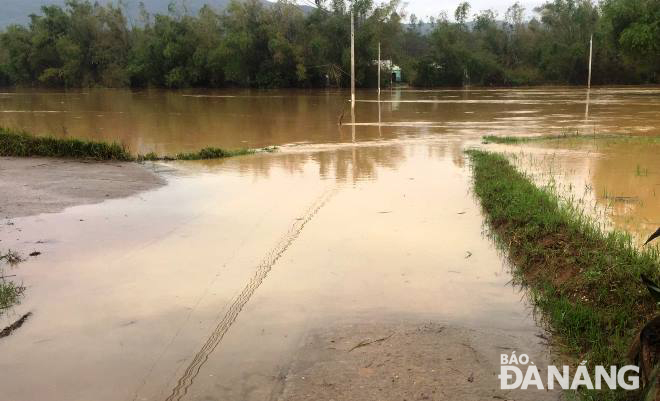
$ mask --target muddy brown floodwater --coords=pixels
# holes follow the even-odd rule
[[[283,145],[278,152],[213,161],[160,163],[155,168],[168,184],[136,195],[94,204],[72,206],[60,212],[14,218],[0,223],[0,248],[39,253],[11,271],[28,288],[21,303],[0,316],[1,327],[32,311],[24,325],[0,342],[0,400],[53,400],[418,400],[558,400],[558,392],[498,390],[499,353],[527,353],[542,370],[552,360],[545,332],[536,323],[524,292],[512,286],[506,262],[484,231],[482,211],[473,196],[464,148],[480,145],[482,134],[533,134],[575,130],[660,136],[660,90],[652,88],[595,89],[590,94],[588,109],[585,90],[559,89],[448,91],[386,91],[378,104],[372,92],[360,92],[355,125],[336,126],[346,94],[290,91],[161,92],[92,91],[83,93],[23,92],[0,94],[0,123],[45,133],[122,140],[135,151],[170,153],[212,145],[225,147]],[[660,170],[651,146],[612,145],[589,149],[581,147],[500,147],[506,151],[546,157],[566,154],[565,178],[591,186],[593,193],[621,194],[639,191],[639,203],[603,217],[616,222],[622,212],[650,221],[658,218],[655,197]],[[642,166],[631,171],[633,157]]]
[[[338,129],[337,122],[343,110],[345,123],[350,122],[347,94],[336,91],[275,90],[271,91],[164,91],[86,90],[79,92],[54,92],[34,91],[0,92],[0,125],[22,128],[32,132],[56,135],[120,141],[137,153],[171,153],[194,150],[207,146],[217,146],[231,148],[294,144],[342,143],[353,140],[350,129]],[[356,108],[357,141],[366,141],[430,135],[479,136],[485,133],[520,134],[557,133],[564,130],[572,130],[657,135],[660,124],[660,88],[621,87],[592,89],[588,95],[585,89],[550,88],[470,90],[383,90],[379,104],[375,91],[358,92]]]
[[[491,146],[492,149],[509,154],[516,164],[534,176],[540,185],[551,185],[565,198],[577,204],[600,223],[605,230],[616,229],[630,233],[637,244],[642,245],[645,241],[660,225],[660,152],[660,139],[598,139],[580,138],[547,142],[533,142],[518,146]]]

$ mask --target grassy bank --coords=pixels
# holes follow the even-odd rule
[[[34,156],[68,158],[84,158],[102,160],[120,160],[125,161],[134,159],[126,149],[121,144],[89,141],[76,139],[69,139],[49,137],[41,137],[30,135],[24,132],[20,132],[5,128],[0,128],[0,156],[30,157]]]
[[[152,152],[145,155],[133,155],[121,144],[76,139],[34,136],[27,133],[0,127],[0,156],[23,157],[48,157],[82,159],[132,161],[182,160],[206,160],[251,154],[258,151],[254,149],[243,149],[229,150],[211,147],[204,148],[196,152],[180,153],[173,156],[161,155]],[[269,152],[274,151],[274,147],[261,149]]]
[[[480,200],[495,237],[506,251],[515,268],[514,276],[529,288],[534,302],[545,314],[553,330],[555,339],[576,362],[586,360],[591,369],[596,365],[627,365],[626,357],[631,343],[642,325],[656,313],[656,304],[640,282],[640,275],[645,274],[657,281],[660,277],[660,265],[658,251],[652,248],[644,251],[637,250],[629,236],[619,232],[603,233],[593,221],[571,205],[563,201],[549,190],[537,187],[529,178],[515,169],[502,155],[482,151],[472,150],[468,152],[473,171],[474,191]],[[628,400],[632,395],[629,391],[582,391],[581,398],[587,400]]]

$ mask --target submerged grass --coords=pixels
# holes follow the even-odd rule
[[[0,312],[5,309],[15,304],[24,291],[24,287],[17,285],[10,281],[4,279],[0,279]]]
[[[255,153],[255,150],[249,149],[227,150],[219,148],[210,147],[204,148],[199,151],[190,153],[181,153],[177,154],[175,158],[178,160],[205,160],[244,155],[251,154]]]
[[[556,140],[560,139],[583,138],[589,138],[593,140],[594,136],[588,136],[582,135],[578,132],[572,133],[563,133],[559,135],[550,135],[528,136],[505,136],[487,135],[482,137],[482,143],[485,144],[495,143],[500,144],[516,144],[537,141]]]
[[[39,156],[46,157],[105,160],[134,161],[187,160],[206,160],[252,154],[258,151],[272,152],[277,148],[271,147],[257,150],[253,149],[244,149],[228,150],[220,148],[210,147],[204,148],[196,152],[180,153],[173,156],[161,156],[153,152],[143,155],[133,156],[123,145],[116,143],[109,143],[76,139],[34,136],[27,133],[0,127],[0,156],[25,157]]]
[[[555,334],[555,338],[576,361],[586,360],[591,368],[596,365],[625,365],[630,345],[641,327],[656,314],[656,304],[641,283],[639,275],[644,274],[657,281],[660,277],[660,258],[656,247],[638,251],[629,235],[619,232],[602,232],[594,221],[574,206],[563,201],[549,189],[539,188],[525,175],[514,168],[503,155],[471,149],[468,153],[472,163],[474,190],[487,214],[487,219],[499,243],[505,248],[515,268],[514,275],[522,283],[528,286],[534,303],[544,312]],[[580,398],[584,400],[626,400],[635,395],[621,390],[580,391]]]
[[[519,144],[533,142],[560,140],[571,141],[598,140],[606,140],[610,142],[632,142],[656,144],[660,144],[660,136],[644,136],[616,134],[583,134],[578,131],[574,132],[567,132],[557,135],[514,136],[507,136],[487,135],[482,137],[482,144],[489,144],[493,143],[498,144]]]
[[[12,306],[17,303],[24,290],[24,287],[16,284],[10,280],[8,280],[4,273],[4,269],[1,267],[3,263],[10,265],[15,265],[23,260],[18,254],[10,250],[5,253],[0,253],[0,314],[3,310]]]

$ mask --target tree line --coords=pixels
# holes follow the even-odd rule
[[[256,87],[260,88],[348,86],[350,66],[350,10],[355,14],[356,78],[358,87],[376,86],[378,42],[381,43],[383,57],[402,67],[405,80],[411,84],[424,87],[474,85],[584,84],[587,78],[589,41],[593,34],[594,54],[592,83],[597,84],[623,84],[656,83],[660,82],[660,1],[654,0],[552,0],[535,9],[531,20],[525,19],[525,9],[516,2],[502,16],[491,10],[472,11],[468,1],[459,5],[451,19],[444,12],[426,21],[406,15],[398,0],[377,4],[372,0],[316,0],[314,9],[307,13],[290,0],[267,3],[257,0],[232,0],[222,12],[205,5],[195,16],[173,2],[167,14],[151,15],[141,3],[139,19],[130,22],[121,3],[103,5],[85,0],[67,0],[65,6],[52,5],[42,6],[40,15],[31,15],[28,25],[11,25],[0,32],[0,85],[67,87]]]

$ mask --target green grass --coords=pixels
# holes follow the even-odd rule
[[[0,253],[0,314],[4,310],[17,303],[24,290],[24,287],[16,284],[7,278],[2,267],[2,264],[15,265],[21,262],[22,258],[16,253],[10,250],[5,253]]]
[[[601,134],[595,135],[582,134],[578,131],[574,132],[568,132],[557,135],[518,136],[505,136],[487,135],[482,137],[482,144],[489,144],[493,143],[498,144],[520,144],[524,143],[545,141],[562,140],[569,142],[573,141],[596,140],[606,140],[613,143],[632,142],[655,144],[660,143],[660,136],[645,136],[614,134]]]
[[[119,160],[126,161],[134,159],[125,148],[125,147],[117,143],[109,143],[91,141],[76,139],[69,139],[49,137],[42,137],[30,135],[24,132],[20,132],[0,127],[0,156],[29,157],[35,156],[65,158],[80,158],[102,160]]]
[[[579,132],[571,133],[573,132],[567,133],[569,132],[558,135],[550,135],[528,136],[505,136],[487,135],[482,137],[482,143],[487,144],[493,143],[502,144],[516,144],[529,142],[536,141],[541,141],[563,139],[576,138],[583,137],[588,138],[586,136],[579,134]],[[593,136],[587,136],[592,139],[593,139]]]
[[[529,287],[533,303],[542,310],[554,333],[553,339],[578,362],[586,359],[590,367],[597,365],[624,365],[629,348],[639,329],[657,313],[656,304],[640,282],[642,272],[657,281],[660,277],[660,257],[656,247],[639,251],[628,234],[620,232],[602,232],[596,223],[574,206],[564,201],[549,189],[537,187],[528,177],[515,169],[503,155],[471,149],[468,153],[471,163],[475,193],[480,200],[495,238],[506,251],[514,267],[514,275],[519,282]],[[626,400],[635,395],[625,391],[585,391],[579,392],[582,400]]]
[[[195,152],[181,153],[174,156],[161,156],[153,152],[143,155],[133,156],[122,144],[75,139],[35,136],[27,133],[0,127],[0,156],[23,157],[33,157],[37,156],[46,157],[105,160],[133,161],[188,160],[206,160],[252,154],[259,151],[270,152],[276,151],[274,146],[261,149],[243,149],[229,150],[212,147],[207,147]]]
[[[635,175],[640,177],[644,176],[648,176],[649,172],[648,168],[644,168],[642,167],[638,164],[636,168],[636,170]]]
[[[206,160],[215,159],[238,156],[253,154],[259,152],[273,152],[278,148],[274,147],[268,147],[260,149],[251,149],[245,148],[232,150],[228,150],[220,148],[208,147],[195,152],[189,152],[179,153],[174,156],[160,156],[153,152],[148,153],[144,155],[138,155],[137,161],[156,161],[163,160],[167,161],[178,160]]]
[[[255,150],[249,149],[227,150],[219,148],[210,147],[204,148],[196,152],[188,153],[180,153],[175,156],[175,160],[203,160],[214,159],[237,156],[250,154],[255,153]]]
[[[15,304],[24,291],[24,287],[17,285],[10,281],[4,279],[0,279],[0,313],[5,309]]]

